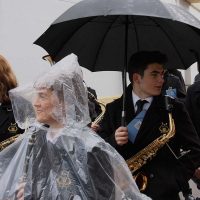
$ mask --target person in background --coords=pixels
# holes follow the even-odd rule
[[[165,80],[163,85],[162,90],[163,95],[168,95],[174,97],[172,98],[177,98],[183,102],[185,101],[186,94],[186,90],[184,80],[181,74],[182,73],[177,70],[168,69],[165,71],[164,80]]]
[[[164,83],[162,89],[162,94],[165,95],[171,96],[172,98],[176,98],[184,103],[185,103],[186,93],[186,89],[184,80],[182,76],[181,72],[176,69],[168,69],[165,71],[164,78]],[[191,189],[188,181],[184,182],[186,183],[182,183],[182,192],[185,199],[186,200],[195,200],[195,198],[192,194],[192,189]]]
[[[189,86],[187,90],[186,101],[186,106],[188,110],[190,116],[195,127],[199,137],[200,137],[200,105],[200,80],[197,79],[193,84]]]
[[[195,76],[194,81],[195,82],[200,81],[200,73],[198,72],[199,73]]]
[[[176,98],[184,103],[185,103],[186,93],[186,89],[184,80],[182,75],[181,72],[176,69],[168,69],[165,71],[164,78],[164,83],[162,89],[162,94],[165,95],[171,96],[172,98]],[[195,198],[192,194],[192,189],[191,189],[188,181],[184,182],[186,183],[182,183],[182,192],[185,199],[186,200],[195,200]]]
[[[150,200],[147,196],[140,193],[124,160],[117,152],[117,151],[91,130],[87,125],[91,120],[89,116],[87,92],[83,84],[81,69],[78,63],[77,55],[71,54],[57,63],[45,74],[40,77],[31,85],[18,87],[10,91],[10,96],[13,106],[15,115],[20,127],[24,127],[27,123],[30,124],[22,138],[0,153],[0,199],[10,199],[25,200],[32,199],[36,200],[40,199],[49,200],[117,200]],[[23,98],[28,103],[33,105],[28,110],[26,118],[20,116],[24,111],[24,103]]]
[[[187,92],[186,98],[186,102],[185,103],[189,114],[197,132],[200,140],[200,79],[196,76],[198,78],[196,78],[194,83],[188,87]],[[194,176],[192,180],[197,184],[197,188],[200,189],[200,179]]]
[[[87,87],[88,97],[88,101],[89,111],[90,117],[92,122],[97,118],[100,113],[101,115],[102,110],[100,105],[97,100],[97,95],[95,90],[90,87]]]
[[[186,92],[186,88],[184,79],[181,72],[177,69],[168,69],[168,71],[169,73],[174,75],[175,76],[179,78],[181,85],[181,87],[185,94]]]
[[[20,129],[15,121],[11,104],[8,92],[12,89],[16,87],[17,87],[17,82],[16,77],[8,61],[1,55],[0,56],[0,142],[12,137],[22,133],[25,132],[21,129]]]
[[[137,153],[140,155],[145,151],[153,153],[155,156],[146,163],[144,162],[137,171],[146,176],[147,184],[143,192],[155,200],[176,200],[180,199],[179,192],[182,191],[182,183],[186,182],[192,177],[195,172],[198,176],[199,169],[195,171],[200,165],[200,141],[189,116],[183,104],[175,99],[167,107],[172,107],[171,111],[175,126],[175,135],[171,138],[162,146],[156,139],[160,137],[166,138],[165,133],[170,130],[168,111],[165,106],[166,97],[161,95],[164,78],[165,64],[167,60],[165,55],[157,51],[140,51],[131,56],[128,67],[129,79],[131,83],[126,90],[126,99],[125,103],[126,119],[127,126],[121,125],[121,117],[123,98],[122,97],[107,105],[105,114],[101,124],[101,130],[98,134],[102,137],[115,148],[123,156],[125,160],[134,158]],[[140,162],[145,158],[138,156],[138,162]],[[151,147],[155,147],[157,151],[151,151]]]

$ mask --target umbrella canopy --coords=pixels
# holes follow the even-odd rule
[[[198,28],[200,28],[200,21],[184,9],[174,5],[161,2],[160,0],[83,0],[69,9],[58,18],[52,24],[34,43],[44,48],[49,54],[54,62],[57,62],[70,53],[74,53],[78,56],[80,65],[92,71],[122,71],[123,91],[125,91],[126,86],[126,81],[127,61],[132,54],[140,50],[159,50],[167,55],[169,59],[167,66],[169,68],[179,68],[186,69],[193,64],[196,60],[194,52],[200,52],[200,34]],[[122,124],[124,126],[125,112],[125,92],[123,93]]]
[[[193,51],[200,52],[200,34],[198,28],[200,28],[200,21],[187,11],[180,7],[175,5],[164,3],[158,0],[85,0],[73,6],[64,13],[56,20],[52,24],[42,36],[37,39],[34,43],[44,48],[55,62],[57,62],[70,53],[75,53],[79,58],[80,65],[92,71],[120,71],[126,66],[126,62],[133,53],[139,50],[159,50],[167,55],[170,61],[166,64],[168,68],[175,68],[186,69],[192,65],[196,60]]]

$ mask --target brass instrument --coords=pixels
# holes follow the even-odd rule
[[[15,135],[5,140],[0,143],[0,151],[1,151],[8,146],[17,140],[17,139],[20,134],[16,134],[18,135]]]
[[[169,128],[164,127],[162,130],[160,130],[163,134],[157,138],[143,149],[140,151],[135,155],[126,161],[127,164],[140,190],[140,191],[144,191],[147,185],[147,177],[145,176],[141,173],[139,173],[134,176],[134,173],[144,165],[146,164],[148,160],[149,160],[156,155],[157,151],[163,147],[175,134],[175,126],[173,118],[171,113],[168,113],[169,119]]]
[[[91,92],[87,91],[88,93],[89,98],[98,103],[101,107],[102,111],[96,118],[92,123],[95,124],[99,124],[101,120],[102,120],[106,110],[105,107],[105,105],[96,99],[96,98]]]
[[[105,105],[103,103],[99,102],[98,103],[100,104],[102,111],[93,122],[93,124],[99,124],[103,118],[104,115],[106,110],[105,107]]]
[[[42,57],[42,59],[48,61],[52,67],[55,63],[52,59],[50,55],[46,55]]]

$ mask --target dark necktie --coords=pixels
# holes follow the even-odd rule
[[[136,111],[135,115],[138,115],[143,109],[144,104],[148,102],[145,100],[138,100],[136,103],[137,107],[137,111]]]

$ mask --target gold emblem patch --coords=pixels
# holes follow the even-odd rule
[[[62,171],[60,175],[60,176],[57,177],[56,181],[58,185],[58,187],[66,187],[70,185],[71,184],[71,180],[69,176],[69,172],[67,171]]]
[[[16,123],[11,123],[9,127],[8,126],[8,131],[13,134],[15,134],[17,132],[18,128]]]
[[[159,129],[162,134],[164,134],[168,132],[169,132],[169,127],[167,123],[163,123],[162,121],[161,127],[160,125]]]

